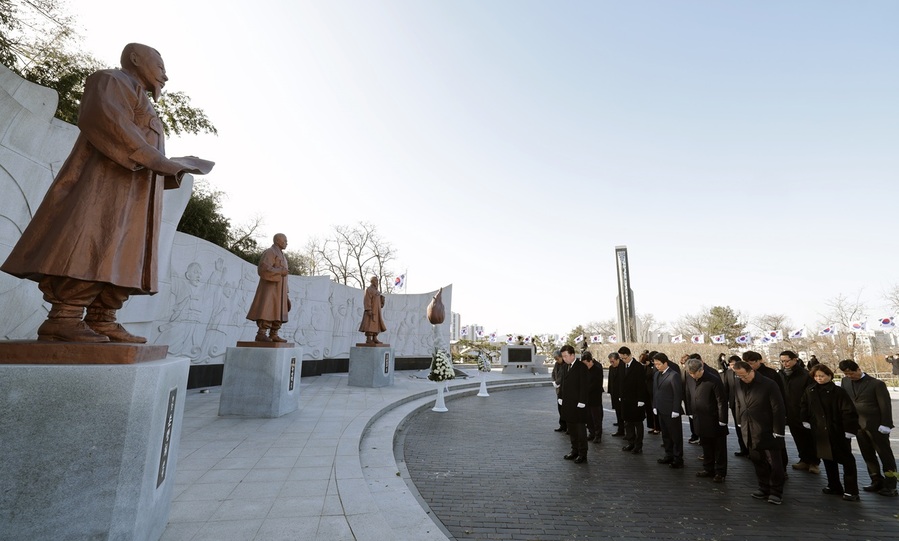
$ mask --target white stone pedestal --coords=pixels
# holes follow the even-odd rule
[[[38,540],[81,539],[121,539],[155,541],[161,537],[168,520],[181,432],[189,359],[181,357],[169,357],[161,360],[121,365],[0,365],[0,498],[0,538]]]
[[[394,372],[395,366],[394,351],[392,347],[365,347],[353,346],[350,350],[348,374],[349,378],[348,385],[352,386],[374,388],[394,385]]]
[[[297,410],[299,405],[301,368],[303,349],[298,347],[286,348],[237,347],[239,348],[227,348],[224,364],[219,411],[219,416],[230,415],[264,418],[275,418]]]

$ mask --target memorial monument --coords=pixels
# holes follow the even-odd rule
[[[618,282],[617,308],[618,322],[618,340],[623,343],[629,343],[637,340],[637,321],[634,300],[634,295],[630,285],[628,257],[626,246],[616,246],[615,251]]]

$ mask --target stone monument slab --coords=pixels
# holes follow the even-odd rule
[[[225,357],[219,412],[220,416],[230,415],[263,418],[275,418],[297,410],[299,406],[303,348],[240,347],[227,349]]]
[[[7,539],[50,540],[69,539],[125,539],[157,541],[166,527],[172,497],[190,360],[179,356],[156,361],[113,365],[0,365],[0,487],[0,537]]]
[[[374,388],[394,385],[395,364],[394,351],[393,347],[381,347],[368,345],[363,347],[352,347],[350,351],[348,374],[348,385],[352,386]]]

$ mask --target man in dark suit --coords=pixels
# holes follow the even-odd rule
[[[728,359],[729,368],[722,374],[722,382],[727,394],[729,407],[732,414],[736,420],[736,408],[735,404],[736,392],[736,387],[739,381],[733,370],[734,363],[741,361],[740,357],[736,355],[732,355]],[[738,428],[736,432],[739,446],[739,450],[733,453],[736,456],[746,457],[750,454],[743,440],[742,433]]]
[[[760,353],[753,351],[748,351],[743,353],[742,357],[743,361],[747,362],[757,374],[774,381],[780,392],[781,396],[786,408],[786,392],[783,381],[776,370],[768,366],[763,362],[763,358]],[[786,469],[788,462],[786,447],[785,444],[781,449],[781,461],[786,478]]]
[[[562,408],[562,415],[567,425],[571,443],[571,452],[563,457],[567,460],[573,460],[579,464],[587,461],[587,434],[586,425],[588,418],[587,405],[589,394],[589,376],[587,367],[581,361],[577,360],[574,348],[568,344],[561,348],[562,359],[569,367],[562,384],[560,396],[558,401]]]
[[[720,379],[718,372],[703,361],[700,353],[693,353],[686,356],[682,363],[684,366],[682,379],[684,386],[684,402],[689,420],[691,435],[688,442],[692,444],[700,444],[701,436],[696,429],[692,412],[691,407],[692,394],[695,388],[696,384],[695,380],[690,377],[686,368],[686,363],[691,359],[699,360],[702,364],[706,373],[711,377]]]
[[[784,482],[784,469],[781,453],[785,446],[784,439],[786,420],[783,398],[775,382],[769,378],[758,375],[746,361],[739,361],[734,364],[734,372],[740,381],[736,387],[736,422],[743,435],[743,439],[750,451],[750,457],[755,467],[759,489],[751,494],[753,498],[766,500],[772,504],[781,505]]]
[[[839,363],[839,368],[846,376],[841,381],[841,385],[855,405],[858,414],[860,428],[857,434],[858,444],[872,482],[862,489],[868,492],[875,492],[884,496],[897,496],[897,467],[895,457],[890,446],[889,435],[893,426],[891,404],[889,392],[884,382],[861,371],[857,363],[851,360],[844,360]],[[881,473],[878,455],[883,466],[883,475]]]
[[[560,350],[555,350],[554,355],[555,364],[552,371],[551,377],[553,381],[553,385],[557,396],[557,402],[560,397],[560,393],[561,385],[567,372],[568,365],[563,361]],[[567,432],[567,427],[565,421],[562,417],[561,409],[561,405],[558,405],[559,419],[559,427],[554,430],[557,432]]]
[[[602,425],[604,415],[602,405],[602,395],[604,391],[604,374],[602,365],[594,360],[591,352],[587,351],[582,353],[581,360],[586,366],[588,370],[590,384],[587,408],[588,410],[588,441],[600,444],[602,435]]]
[[[792,468],[796,470],[805,470],[816,475],[820,472],[815,440],[811,430],[803,427],[800,415],[800,405],[804,394],[807,388],[815,384],[808,372],[799,362],[797,353],[787,350],[780,353],[780,361],[783,367],[778,373],[782,380],[785,392],[785,402],[787,423],[796,446],[799,459],[798,463],[792,464]]]
[[[697,473],[697,477],[712,477],[714,482],[723,482],[727,472],[727,454],[726,450],[728,410],[728,398],[721,379],[712,375],[709,367],[699,359],[688,359],[686,366],[687,371],[694,383],[689,410],[692,412],[696,432],[700,437],[703,450],[703,470]]]
[[[681,417],[682,413],[683,387],[680,375],[669,367],[669,358],[663,353],[656,353],[652,359],[656,369],[653,384],[653,412],[657,415],[661,428],[662,438],[665,456],[656,461],[660,464],[667,464],[672,468],[683,468],[684,464],[683,455],[683,430]]]
[[[620,365],[620,357],[617,352],[613,352],[608,355],[609,363],[609,377],[608,388],[613,409],[616,415],[616,423],[615,421],[616,431],[611,435],[614,437],[620,437],[624,436],[624,423],[622,418],[619,397],[620,383],[619,378],[621,374],[618,369]]]
[[[624,423],[626,444],[621,450],[638,454],[642,453],[644,432],[643,421],[645,414],[645,405],[648,393],[646,383],[644,366],[634,359],[629,348],[623,346],[617,351],[620,357],[618,386],[619,392],[619,405]]]

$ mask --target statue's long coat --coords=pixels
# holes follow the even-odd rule
[[[253,300],[247,315],[247,319],[255,321],[259,320],[288,322],[288,283],[287,276],[282,276],[281,271],[288,268],[288,263],[282,251],[276,244],[263,252],[257,269],[260,280]]]
[[[98,71],[88,77],[80,109],[78,125],[81,131],[70,154],[18,242],[0,269],[12,275],[37,281],[47,275],[69,277],[87,281],[104,282],[132,289],[132,294],[152,294],[158,291],[158,243],[161,219],[163,190],[180,186],[180,175],[177,170],[154,172],[144,167],[164,156],[163,126],[150,102],[146,91],[136,78],[124,71],[113,69]]]

